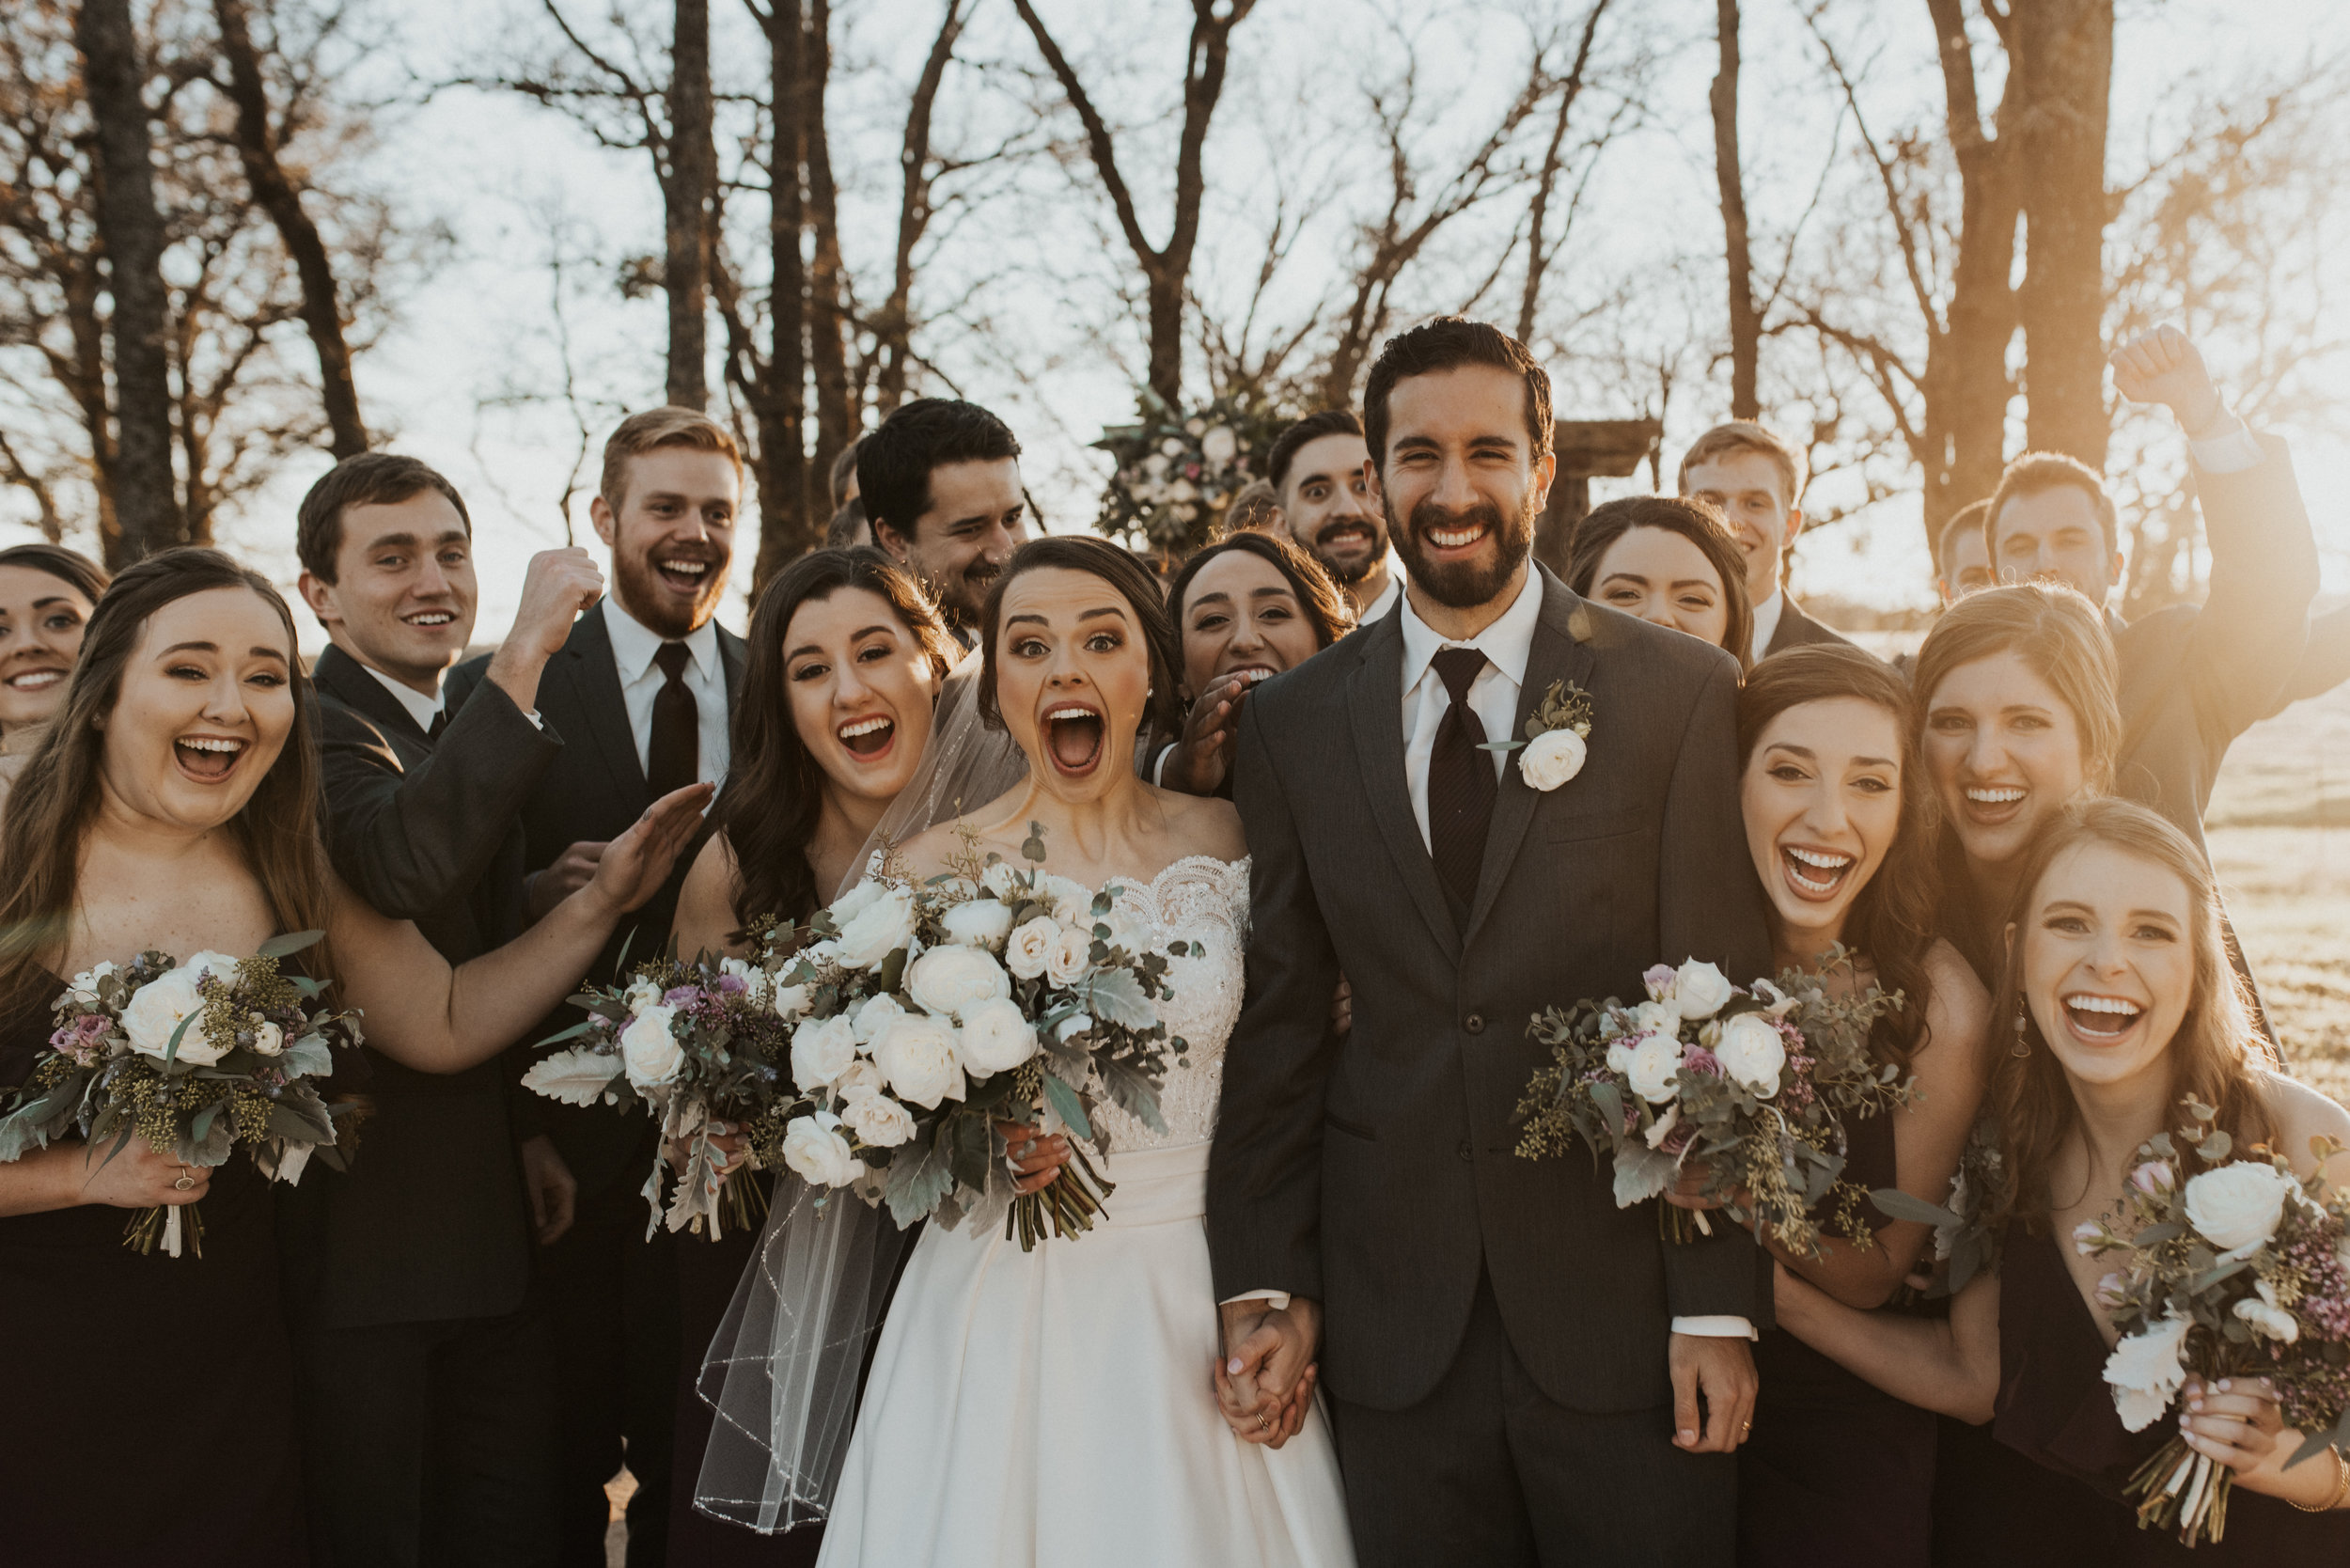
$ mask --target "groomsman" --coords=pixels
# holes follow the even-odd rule
[[[992,413],[968,401],[921,398],[901,405],[857,445],[855,484],[876,545],[914,572],[933,595],[958,642],[966,650],[974,646],[986,594],[1012,552],[1030,536],[1026,498],[1018,464],[1021,447],[1008,426]]]
[[[451,1563],[534,1564],[553,1561],[553,1367],[543,1320],[525,1308],[533,1231],[543,1244],[570,1224],[572,1179],[505,1061],[446,1076],[418,1073],[370,1051],[372,1112],[363,1134],[365,1155],[344,1173],[319,1168],[283,1199],[318,1556],[340,1568]],[[338,873],[384,914],[412,919],[453,965],[509,941],[521,929],[522,839],[512,816],[563,745],[534,713],[540,671],[577,614],[601,593],[602,576],[581,550],[548,551],[532,560],[516,625],[472,699],[455,709],[441,688],[474,628],[478,589],[467,511],[450,481],[414,458],[376,452],[342,462],[313,486],[298,510],[299,589],[331,639],[314,666],[329,845]]]
[[[1971,592],[1995,585],[1995,581],[1982,527],[1990,505],[1987,500],[1974,502],[1952,514],[1944,524],[1935,547],[1935,589],[1944,609]]]
[[[1369,625],[1391,610],[1402,588],[1403,574],[1390,547],[1375,471],[1355,413],[1333,408],[1307,416],[1284,430],[1269,449],[1267,472],[1292,541],[1321,562],[1355,608],[1358,624]]]
[[[1789,647],[1818,643],[1844,643],[1848,640],[1807,615],[1783,587],[1786,558],[1804,525],[1800,506],[1809,466],[1800,449],[1757,423],[1735,421],[1715,427],[1698,438],[1682,459],[1677,478],[1680,495],[1710,503],[1721,511],[1746,557],[1753,623],[1750,658],[1756,661]]]
[[[697,781],[722,781],[728,765],[730,701],[742,680],[744,642],[713,620],[727,581],[741,495],[741,455],[730,433],[699,411],[667,406],[626,418],[607,442],[591,520],[610,554],[611,594],[574,624],[539,682],[539,713],[567,742],[520,805],[528,919],[535,919],[590,878],[603,848],[656,797]],[[641,1114],[543,1103],[553,1139],[579,1183],[574,1226],[546,1250],[546,1300],[559,1365],[559,1560],[568,1568],[601,1568],[607,1506],[601,1487],[625,1462],[638,1484],[629,1508],[630,1568],[655,1568],[665,1560],[670,1446],[680,1353],[675,1265],[666,1231],[648,1244],[642,1184],[655,1154],[655,1129]],[[674,889],[654,900],[613,938],[590,981],[608,980],[622,949],[645,957],[663,946],[674,911]],[[491,677],[494,659],[461,666],[450,684],[471,691]]]

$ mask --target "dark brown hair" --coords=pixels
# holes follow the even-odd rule
[[[1991,504],[1987,499],[1974,502],[1953,513],[1946,522],[1935,540],[1934,557],[1937,576],[1948,579],[1952,541],[1967,532],[1982,538]]]
[[[1321,564],[1285,538],[1266,533],[1239,532],[1189,557],[1168,585],[1166,599],[1180,650],[1185,596],[1199,572],[1215,557],[1235,552],[1251,554],[1270,563],[1288,583],[1302,611],[1314,628],[1318,648],[1327,648],[1356,625],[1353,607],[1334,585]]]
[[[1872,878],[1854,897],[1844,927],[1843,945],[1873,964],[1883,989],[1904,994],[1904,1013],[1880,1017],[1870,1041],[1880,1059],[1904,1064],[1927,1043],[1927,1017],[1932,989],[1925,960],[1935,942],[1939,874],[1935,850],[1937,812],[1935,792],[1920,764],[1915,729],[1909,724],[1909,691],[1900,673],[1858,648],[1823,643],[1793,648],[1760,661],[1747,677],[1737,700],[1737,737],[1741,772],[1750,765],[1761,738],[1773,721],[1794,708],[1814,702],[1850,698],[1874,705],[1887,713],[1895,732],[1902,795],[1895,837]]]
[[[1364,435],[1362,422],[1351,409],[1336,408],[1310,413],[1285,428],[1273,443],[1267,458],[1265,478],[1277,494],[1283,485],[1288,472],[1299,449],[1316,440],[1334,434]]]
[[[2056,1200],[2050,1185],[2050,1167],[2079,1121],[2076,1104],[2065,1076],[2025,1003],[2021,970],[2022,933],[2049,869],[2060,855],[2085,844],[2107,844],[2179,875],[2189,890],[2193,982],[2186,1013],[2165,1050],[2170,1075],[2169,1100],[2174,1106],[2189,1095],[2219,1111],[2215,1124],[2231,1135],[2238,1150],[2273,1141],[2277,1126],[2256,1071],[2271,1062],[2265,1043],[2249,1024],[2249,1010],[2224,945],[2216,881],[2201,852],[2181,830],[2148,807],[2107,797],[2077,803],[2044,828],[2028,853],[2014,904],[1991,1016],[2004,1033],[2024,1008],[2021,1058],[2010,1047],[1996,1052],[1987,1102],[1998,1116],[2011,1177],[2013,1214],[2035,1232],[2044,1232]]]
[[[2090,496],[2108,550],[2118,548],[2118,513],[2098,472],[2067,453],[2035,450],[2021,455],[2007,466],[1982,519],[1987,553],[1995,567],[1998,559],[1997,528],[1998,514],[2009,500],[2061,488],[2075,488]]]
[[[108,587],[109,577],[104,568],[77,552],[55,543],[30,542],[0,550],[0,568],[10,567],[38,571],[67,583],[94,606]]]
[[[1144,716],[1145,727],[1157,735],[1172,734],[1181,725],[1183,709],[1178,687],[1182,666],[1180,647],[1159,582],[1133,555],[1105,540],[1081,535],[1048,535],[1030,540],[1016,550],[991,587],[981,613],[981,634],[984,663],[978,694],[979,712],[991,727],[1003,728],[997,697],[999,631],[1002,602],[1010,586],[1026,572],[1045,569],[1070,570],[1094,575],[1112,587],[1133,610],[1151,665],[1151,696]]]
[[[944,679],[955,651],[936,608],[906,572],[875,548],[819,549],[791,563],[762,591],[749,626],[743,687],[731,721],[730,760],[725,788],[711,815],[714,830],[725,834],[735,865],[732,911],[744,927],[764,915],[802,920],[821,903],[807,850],[821,815],[826,776],[796,729],[789,698],[785,652],[791,621],[802,606],[846,589],[864,589],[884,599]]]
[[[446,478],[416,458],[374,451],[341,461],[312,485],[297,509],[297,556],[305,571],[330,586],[337,581],[337,558],[343,536],[343,511],[355,505],[396,505],[430,489],[449,500],[470,538],[470,516],[462,495]]]
[[[1473,365],[1490,366],[1519,375],[1526,384],[1525,410],[1531,457],[1537,460],[1552,451],[1554,444],[1551,388],[1548,376],[1523,343],[1489,323],[1457,316],[1437,318],[1397,335],[1384,345],[1369,374],[1364,396],[1363,431],[1374,468],[1384,474],[1389,421],[1388,400],[1398,381]]]
[[[80,853],[102,795],[101,775],[105,735],[101,724],[118,704],[124,672],[153,613],[183,598],[217,588],[243,588],[262,598],[282,623],[289,657],[298,659],[296,631],[286,603],[268,580],[212,548],[180,548],[157,554],[122,571],[96,605],[62,704],[10,794],[0,828],[0,862],[10,869],[0,893],[0,1011],[11,1014],[51,985],[40,965],[66,947],[77,899]],[[315,737],[315,698],[296,663],[287,671],[295,696],[293,723],[281,751],[229,824],[246,866],[257,879],[282,931],[327,928],[331,879],[318,821],[321,786]],[[331,962],[323,945],[311,949],[305,965],[319,980],[331,978]]]
[[[1595,508],[1578,522],[1568,546],[1566,582],[1576,594],[1590,597],[1602,559],[1612,545],[1634,528],[1651,527],[1678,534],[1694,543],[1720,576],[1729,614],[1723,647],[1736,657],[1743,670],[1748,666],[1752,636],[1753,612],[1747,588],[1745,558],[1719,512],[1708,504],[1689,498],[1648,495],[1621,498]]]

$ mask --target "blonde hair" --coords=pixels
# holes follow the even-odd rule
[[[661,448],[679,447],[722,454],[732,462],[739,479],[744,465],[740,447],[732,433],[702,411],[677,405],[669,405],[633,415],[622,421],[608,439],[603,449],[598,494],[617,513],[624,500],[627,465],[632,459]]]
[[[1693,466],[1736,453],[1752,452],[1767,457],[1778,470],[1786,487],[1786,505],[1791,511],[1796,507],[1808,482],[1808,460],[1799,447],[1756,422],[1734,421],[1716,426],[1700,436],[1684,453],[1678,469],[1677,487],[1684,496],[1689,493],[1688,474]]]

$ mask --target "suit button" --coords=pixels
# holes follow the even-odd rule
[[[1467,1032],[1474,1034],[1481,1033],[1485,1024],[1481,1013],[1472,1012],[1464,1021],[1464,1026]]]
[[[1460,1159],[1465,1162],[1473,1161],[1473,1152],[1471,1142],[1465,1140],[1458,1145],[1457,1152]]]

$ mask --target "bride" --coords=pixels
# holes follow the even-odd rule
[[[1106,1105],[1098,1113],[1113,1150],[1102,1170],[1116,1187],[1093,1231],[1022,1252],[996,1223],[924,1230],[885,1325],[823,1542],[821,1564],[1204,1563],[1323,1565],[1353,1562],[1335,1452],[1308,1386],[1284,1406],[1218,1373],[1218,1323],[1202,1222],[1204,1182],[1226,1042],[1239,1011],[1248,882],[1241,823],[1230,804],[1161,791],[1136,777],[1133,749],[1144,719],[1165,733],[1177,713],[1175,640],[1156,583],[1131,556],[1102,540],[1057,536],[1030,541],[1010,559],[985,606],[979,712],[1020,744],[1030,776],[992,804],[913,839],[903,855],[916,879],[939,873],[967,841],[1019,867],[1023,843],[1040,827],[1049,870],[1093,887],[1115,884],[1120,913],[1162,943],[1184,938],[1199,956],[1175,960],[1167,1024],[1191,1045],[1163,1090],[1164,1135]],[[1064,1141],[1013,1127],[1009,1156],[1024,1191],[1058,1178]]]

